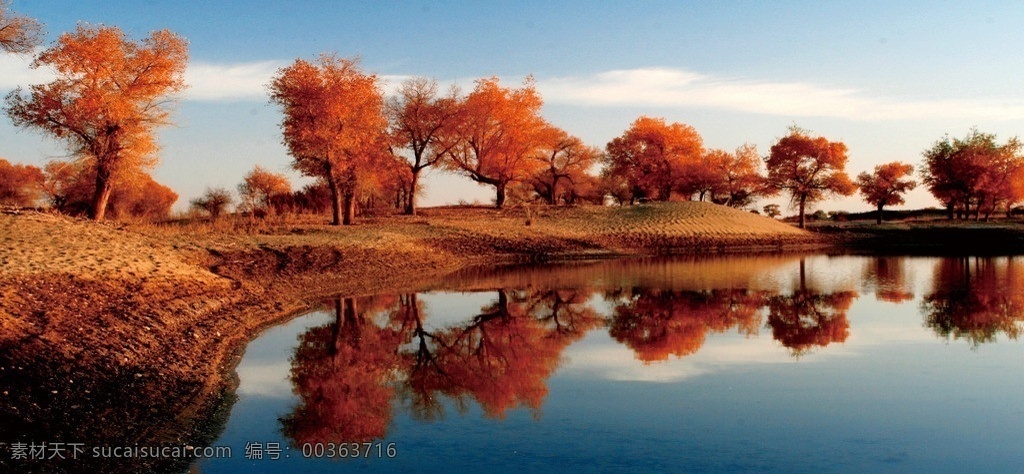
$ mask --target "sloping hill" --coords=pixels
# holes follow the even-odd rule
[[[671,202],[619,207],[602,207],[598,206],[541,208],[534,210],[520,208],[502,211],[487,209],[459,209],[441,208],[427,210],[424,214],[432,225],[444,225],[487,237],[518,240],[524,243],[548,240],[548,247],[567,250],[604,250],[628,253],[656,251],[688,252],[709,249],[723,250],[808,244],[820,242],[817,236],[780,221],[724,206],[701,202]],[[532,225],[524,225],[528,217]]]

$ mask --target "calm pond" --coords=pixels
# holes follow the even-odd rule
[[[1016,471],[1024,461],[1024,352],[1019,336],[1024,326],[1024,258],[945,258],[788,255],[778,256],[620,260],[466,271],[421,292],[328,300],[323,308],[271,329],[249,345],[238,369],[238,399],[217,446],[231,446],[233,457],[196,462],[192,472],[488,471],[798,471]]]

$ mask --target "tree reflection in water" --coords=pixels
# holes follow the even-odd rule
[[[791,350],[794,357],[808,353],[814,346],[824,347],[834,342],[845,342],[849,332],[849,325],[846,314],[858,294],[852,291],[841,291],[826,293],[813,290],[814,285],[809,284],[805,266],[805,260],[801,259],[799,265],[799,287],[787,295],[774,295],[767,299],[768,313],[768,326],[772,328],[773,337],[783,345]]]
[[[983,343],[994,342],[1001,331],[1011,339],[1019,338],[1024,320],[1024,270],[1020,261],[1013,258],[1001,259],[987,259],[964,257],[943,259],[936,267],[932,292],[924,296],[920,309],[925,316],[925,324],[941,337],[968,340],[975,348]]]
[[[637,358],[645,363],[667,360],[671,354],[680,357],[695,353],[703,344],[707,333],[721,333],[737,326],[742,334],[756,335],[762,319],[761,308],[764,304],[766,293],[743,290],[678,291],[645,288],[634,288],[629,290],[609,293],[608,297],[616,302],[609,331],[612,337],[633,350]]]
[[[586,290],[537,290],[515,291],[498,289],[496,300],[463,325],[435,330],[425,329],[422,306],[414,293],[387,300],[335,300],[336,322],[312,329],[303,334],[292,363],[292,380],[301,402],[290,415],[282,419],[284,433],[297,444],[327,440],[348,442],[363,441],[384,437],[391,415],[391,401],[398,393],[418,419],[433,419],[443,416],[442,398],[453,400],[462,412],[468,409],[470,399],[479,404],[487,417],[502,418],[510,408],[525,407],[539,416],[541,404],[548,391],[546,382],[561,363],[564,348],[605,322],[587,302],[590,295]],[[385,324],[376,324],[365,316],[386,306]]]
[[[877,300],[890,302],[900,303],[914,299],[914,293],[910,290],[907,280],[906,257],[879,256],[870,258],[869,264],[865,267],[863,279],[866,286],[873,287]]]
[[[667,360],[671,354],[680,357],[696,353],[703,345],[708,333],[723,333],[734,328],[742,335],[756,335],[767,310],[767,327],[771,328],[773,337],[797,356],[804,354],[815,346],[823,347],[835,342],[843,342],[847,339],[849,324],[845,315],[858,293],[852,291],[822,292],[812,289],[814,285],[809,284],[803,260],[800,260],[799,287],[788,294],[740,289],[696,291],[676,291],[642,288],[609,292],[606,297],[616,302],[610,329],[611,336],[631,348],[638,359],[646,363]]]
[[[292,361],[291,378],[300,401],[292,413],[282,419],[284,433],[298,444],[329,440],[340,442],[367,441],[385,436],[392,414],[392,400],[396,400],[417,419],[431,420],[443,417],[447,399],[463,414],[475,402],[489,418],[502,419],[510,409],[525,408],[539,416],[549,380],[563,360],[563,350],[592,330],[608,324],[610,336],[629,347],[644,364],[692,354],[701,348],[708,334],[734,330],[748,336],[758,334],[761,327],[771,328],[774,337],[799,356],[816,346],[845,341],[849,330],[845,314],[857,294],[851,291],[826,293],[813,290],[801,261],[799,287],[788,294],[749,289],[677,290],[634,287],[607,291],[603,297],[614,306],[608,319],[590,304],[594,290],[538,287],[494,290],[495,298],[462,324],[438,328],[426,326],[426,310],[416,295],[335,300],[335,322],[304,332]]]
[[[282,419],[283,433],[298,445],[329,440],[359,442],[383,437],[391,418],[391,400],[394,395],[395,370],[399,367],[398,349],[403,341],[402,333],[387,327],[381,327],[366,319],[364,315],[381,306],[390,306],[395,298],[378,298],[367,299],[339,298],[334,301],[336,321],[331,324],[313,328],[301,335],[299,345],[292,360],[291,379],[301,402],[290,415]]]
[[[408,375],[409,394],[415,415],[435,417],[440,413],[439,394],[458,402],[460,409],[466,409],[468,399],[474,399],[489,417],[502,418],[507,410],[514,407],[526,407],[538,414],[543,399],[547,392],[546,382],[561,362],[561,353],[570,344],[601,323],[601,319],[585,302],[584,294],[548,290],[519,292],[499,289],[497,300],[485,307],[465,325],[432,332],[419,331],[416,355]]]

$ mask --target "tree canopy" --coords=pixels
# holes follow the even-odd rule
[[[956,214],[962,217],[973,215],[978,219],[983,212],[987,216],[1001,207],[1008,211],[1012,205],[1024,199],[1024,156],[1021,152],[1021,144],[1016,138],[1012,138],[1002,145],[998,144],[995,135],[973,130],[963,139],[946,136],[923,152],[924,161],[920,170],[922,181],[934,197],[945,206],[951,219]]]
[[[505,205],[506,191],[510,183],[523,180],[534,174],[541,164],[533,158],[547,125],[539,113],[543,102],[532,81],[529,77],[519,89],[502,87],[496,77],[478,80],[473,91],[462,101],[460,119],[453,131],[445,137],[445,147],[449,148],[445,162],[446,167],[468,177],[477,183],[494,186],[496,192],[495,205],[500,209]]]
[[[271,101],[283,107],[284,117],[281,124],[284,142],[293,158],[293,166],[307,176],[323,178],[331,191],[332,199],[333,224],[352,224],[354,219],[356,196],[360,181],[364,180],[385,162],[382,158],[387,151],[386,132],[388,123],[384,111],[384,101],[377,76],[363,72],[359,67],[357,59],[345,59],[332,54],[323,54],[314,61],[298,59],[292,64],[278,71],[270,85]],[[340,215],[344,198],[344,218]]]
[[[914,180],[904,179],[912,174],[914,170],[912,165],[899,162],[892,162],[876,166],[873,173],[862,172],[858,175],[856,183],[865,201],[877,207],[877,223],[882,223],[882,211],[884,206],[900,205],[904,203],[903,194],[915,188],[917,184]]]
[[[27,54],[32,52],[34,48],[42,44],[43,36],[42,24],[33,18],[16,14],[10,10],[8,0],[0,0],[0,51],[18,54]]]
[[[401,157],[407,163],[410,173],[406,201],[403,209],[405,214],[414,215],[416,211],[420,172],[438,163],[458,142],[454,140],[442,141],[443,136],[451,133],[459,118],[459,102],[457,89],[453,88],[448,95],[440,96],[436,80],[420,77],[414,77],[403,82],[399,87],[397,94],[388,100],[386,106],[389,121],[394,154]]]
[[[768,172],[766,182],[769,189],[789,192],[793,206],[798,207],[800,228],[805,227],[805,208],[807,204],[819,201],[831,195],[851,195],[857,189],[844,170],[848,160],[846,144],[839,142],[832,142],[823,137],[813,137],[806,131],[793,126],[789,134],[781,138],[771,149],[770,154],[765,160]]]
[[[679,123],[667,124],[664,119],[640,116],[624,133],[607,144],[606,149],[606,163],[608,174],[623,176],[629,191],[631,200],[642,198],[655,199],[663,201],[669,200],[673,191],[682,190],[692,192],[692,181],[684,181],[685,168],[692,163],[699,161],[703,154],[703,140],[693,127]]]
[[[157,126],[169,124],[171,95],[185,89],[184,72],[188,58],[187,41],[168,30],[155,31],[141,41],[132,41],[117,27],[79,25],[76,31],[62,35],[54,46],[42,52],[33,63],[33,67],[53,67],[58,77],[51,83],[31,86],[27,95],[20,87],[8,95],[6,111],[17,126],[38,129],[66,143],[75,158],[84,162],[94,175],[95,187],[89,215],[96,220],[103,219],[112,190],[132,176],[142,176],[137,172],[155,165],[158,148],[154,133]]]

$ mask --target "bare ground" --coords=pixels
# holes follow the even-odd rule
[[[215,438],[232,393],[231,371],[239,350],[262,329],[293,316],[330,294],[361,295],[396,289],[415,289],[466,266],[528,260],[659,253],[700,253],[758,249],[773,251],[824,245],[818,237],[778,221],[706,203],[672,203],[619,208],[548,208],[499,211],[478,208],[426,209],[418,217],[396,216],[363,219],[359,225],[341,228],[324,225],[319,217],[261,222],[241,221],[208,225],[189,223],[139,226],[89,222],[44,214],[0,214],[0,388],[0,443],[44,439],[100,445],[203,445]],[[140,470],[138,463],[98,466],[105,472]],[[182,462],[145,466],[151,470],[179,469]]]

